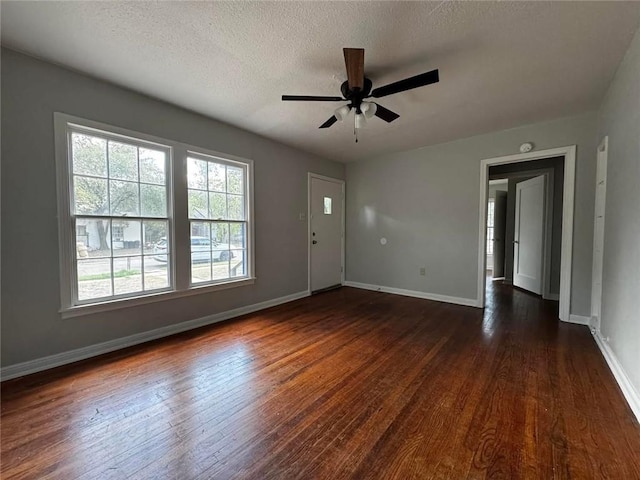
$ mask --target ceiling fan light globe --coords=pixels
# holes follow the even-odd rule
[[[355,115],[355,128],[357,129],[364,128],[366,125],[366,118],[364,114],[360,113]]]
[[[335,110],[334,114],[336,118],[340,121],[343,121],[348,115],[351,109],[348,105],[344,105]]]
[[[375,114],[377,110],[377,104],[376,104],[372,102],[363,102],[361,106],[361,109],[364,114],[366,118],[372,118]]]

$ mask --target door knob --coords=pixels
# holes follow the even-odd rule
[[[318,243],[315,239],[314,241],[313,239],[312,244],[314,244],[314,245]]]

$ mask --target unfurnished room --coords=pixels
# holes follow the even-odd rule
[[[0,1],[1,174],[0,287],[0,476],[4,479],[305,479],[640,479],[640,1],[528,1]]]

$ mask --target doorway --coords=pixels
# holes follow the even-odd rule
[[[485,303],[486,262],[487,234],[486,228],[489,170],[490,166],[506,165],[558,157],[562,157],[564,176],[561,187],[562,193],[561,237],[559,269],[559,318],[564,321],[570,320],[571,281],[574,202],[575,176],[575,159],[576,149],[575,145],[564,147],[482,160],[480,171],[480,196],[479,239],[477,291],[477,306],[483,308]]]
[[[309,173],[308,188],[309,195],[308,204],[308,223],[309,259],[308,263],[309,273],[309,289],[311,294],[341,286],[344,280],[344,181]]]

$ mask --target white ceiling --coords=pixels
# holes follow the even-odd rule
[[[596,109],[640,21],[640,2],[140,2],[1,2],[3,45],[156,97],[327,158],[348,161],[432,144],[529,123]],[[339,95],[339,86],[346,77],[341,47],[365,47],[365,71],[376,87],[438,67],[441,83],[381,99],[379,103],[402,115],[392,125],[373,118],[355,145],[352,124],[337,124],[329,129],[317,129],[340,104],[281,102],[281,94]]]

